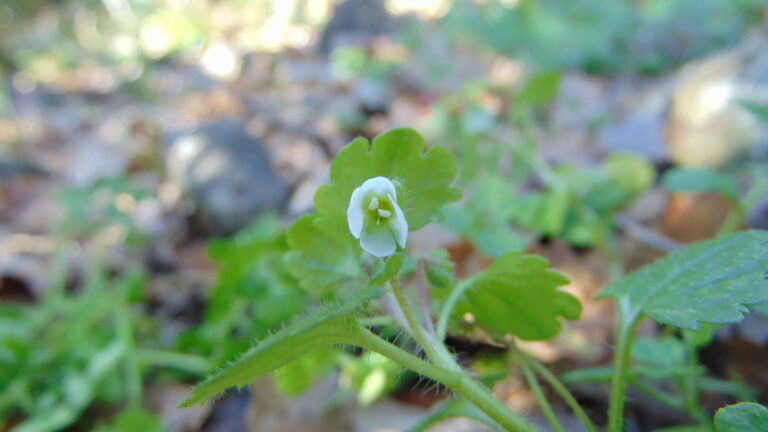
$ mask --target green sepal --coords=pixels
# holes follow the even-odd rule
[[[404,253],[396,253],[387,259],[383,269],[372,277],[370,285],[379,286],[383,284],[388,280],[397,277],[398,274],[403,264],[404,258]]]

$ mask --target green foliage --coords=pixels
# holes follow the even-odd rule
[[[375,352],[365,353],[362,358],[345,355],[345,361],[341,365],[341,377],[340,381],[344,387],[357,392],[357,401],[362,405],[369,405],[397,388],[411,374],[403,374],[402,367],[390,359]]]
[[[151,197],[150,192],[136,185],[128,179],[123,177],[114,177],[101,180],[87,187],[64,189],[58,193],[58,200],[64,214],[58,224],[60,232],[74,236],[91,236],[104,229],[115,227],[121,230],[129,244],[138,244],[147,240],[147,235],[137,227],[134,214],[119,204],[120,200],[131,202],[134,207]]]
[[[768,409],[760,404],[748,402],[744,402],[719,409],[715,416],[715,425],[717,432],[759,432],[768,430]]]
[[[346,221],[346,212],[352,192],[366,180],[378,176],[384,176],[395,182],[398,194],[397,198],[408,222],[409,230],[416,230],[427,224],[440,210],[445,204],[457,200],[461,195],[459,189],[450,186],[456,175],[455,163],[451,154],[443,147],[433,147],[426,151],[426,144],[421,136],[413,130],[404,128],[389,131],[374,138],[372,144],[362,138],[355,139],[342,149],[335,158],[331,168],[331,185],[320,186],[315,196],[315,205],[318,214],[325,217]]]
[[[739,321],[747,310],[744,306],[764,302],[768,297],[768,284],[763,277],[768,256],[768,231],[745,231],[690,245],[653,263],[608,286],[599,296],[613,298],[618,303],[627,322],[634,322],[642,313],[659,322],[689,329],[698,329],[699,322],[726,323]]]
[[[630,368],[630,372],[652,380],[660,380],[682,375],[690,371],[684,370],[686,367],[686,347],[679,339],[672,337],[664,337],[659,339],[649,338],[641,338],[635,341],[632,347],[632,359],[635,363]]]
[[[730,177],[709,169],[673,168],[666,173],[662,178],[662,183],[666,189],[673,193],[680,192],[716,192],[720,193],[727,198],[735,201],[739,199],[739,191],[738,186],[734,180]]]
[[[613,225],[612,218],[615,213],[628,205],[652,185],[654,178],[654,169],[644,158],[630,154],[616,153],[607,157],[598,169],[577,169],[566,164],[556,167],[554,174],[558,176],[558,181],[542,191],[519,195],[511,198],[511,205],[514,210],[512,218],[517,224],[542,236],[563,238],[570,243],[577,246],[588,246],[599,242],[604,235],[605,230]]]
[[[89,289],[79,294],[60,298],[51,298],[33,305],[0,304],[0,426],[11,413],[21,413],[27,418],[15,430],[26,432],[39,432],[61,430],[75,421],[93,401],[114,402],[122,399],[127,389],[126,377],[120,373],[132,348],[130,342],[118,336],[119,316],[131,291],[135,289],[133,276],[128,275],[113,282],[104,280],[99,271],[94,271],[87,282]]]
[[[310,352],[309,352],[276,370],[275,377],[275,384],[278,390],[288,395],[296,396],[302,393],[310,387],[318,377],[328,373],[336,363],[338,353],[327,347],[322,347]]]
[[[768,123],[768,105],[754,103],[752,102],[744,101],[741,105],[747,110],[758,118],[762,123]]]
[[[469,238],[480,251],[493,258],[497,258],[507,252],[524,250],[528,245],[527,239],[509,225],[511,219],[516,210],[514,201],[511,197],[510,185],[500,176],[489,175],[475,185],[475,189],[468,202],[460,206],[455,205],[446,208],[444,223],[448,228]]]
[[[105,426],[97,428],[95,432],[163,432],[167,430],[162,420],[152,413],[142,409],[129,409],[120,413],[115,419],[112,425]]]
[[[541,72],[530,77],[523,88],[515,95],[513,106],[513,116],[518,117],[527,115],[535,110],[547,105],[557,96],[560,84],[561,76],[558,72]]]
[[[569,283],[568,279],[556,271],[548,268],[548,262],[541,257],[512,252],[504,255],[498,259],[487,269],[472,278],[471,284],[456,307],[455,312],[459,317],[468,312],[473,314],[475,322],[488,331],[494,338],[501,339],[503,335],[509,333],[525,340],[543,340],[555,336],[561,328],[559,317],[571,320],[577,320],[581,311],[581,305],[575,297],[556,288]]]
[[[302,312],[310,304],[311,298],[299,285],[297,281],[288,271],[282,257],[288,250],[285,232],[278,217],[274,215],[264,215],[233,237],[210,240],[208,252],[218,267],[216,280],[210,291],[204,321],[181,338],[178,344],[183,350],[200,352],[218,362],[230,359],[247,349],[254,338],[261,338]]]
[[[433,426],[438,423],[453,418],[462,417],[472,419],[491,428],[496,431],[501,431],[505,430],[502,428],[482,411],[465,399],[461,398],[455,398],[447,401],[437,410],[414,426],[409,429],[409,432],[426,432]]]
[[[182,402],[180,406],[189,406],[202,402],[215,396],[230,387],[236,386],[243,387],[257,377],[273,371],[295,360],[301,356],[317,349],[346,342],[355,336],[348,330],[354,323],[353,312],[365,302],[378,295],[378,287],[373,286],[362,291],[355,299],[330,307],[303,320],[299,321],[260,341],[238,359],[210,377],[198,385],[190,396]]]
[[[288,231],[288,243],[291,250],[286,256],[286,266],[306,290],[325,294],[352,281],[359,285],[365,283],[370,272],[365,272],[361,262],[365,257],[358,243],[348,230],[346,213],[353,190],[370,178],[381,176],[391,179],[396,185],[398,202],[404,213],[410,230],[418,229],[430,221],[446,203],[456,200],[460,195],[459,189],[449,186],[457,173],[452,155],[444,148],[436,147],[426,150],[424,141],[419,134],[410,129],[396,129],[376,137],[371,144],[363,138],[355,139],[339,152],[331,168],[331,184],[320,187],[314,196],[317,214],[307,215],[295,221]]]
[[[554,0],[523,1],[518,7],[510,7],[497,0],[477,4],[473,2],[457,2],[450,12],[440,23],[445,32],[454,37],[469,38],[488,50],[544,68],[558,70],[575,67],[591,73],[660,73],[694,57],[735,42],[749,26],[758,22],[759,10],[764,3],[760,0],[704,0],[693,3],[683,0],[656,0],[641,2],[626,1],[572,0],[565,3]],[[729,16],[728,20],[712,20],[711,16]]]
[[[315,214],[310,214],[302,217],[295,221],[288,230],[288,243],[291,250],[285,257],[285,265],[291,273],[301,281],[301,286],[308,291],[324,294],[329,292],[341,282],[360,281],[365,277],[360,264],[362,253],[360,246],[350,233],[346,223],[346,218],[337,217],[325,217]]]

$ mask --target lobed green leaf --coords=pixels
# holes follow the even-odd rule
[[[288,270],[299,280],[302,287],[307,290],[321,293],[325,293],[338,284],[346,280],[353,280],[365,277],[360,264],[361,250],[355,239],[351,236],[346,225],[346,219],[331,219],[314,214],[301,217],[292,224],[288,230],[287,235],[288,244],[291,250],[285,256],[285,263]]]
[[[548,261],[536,255],[528,255],[517,252],[511,252],[502,256],[488,268],[474,277],[454,311],[461,316],[467,313],[473,314],[475,322],[493,333],[497,337],[510,333],[524,340],[543,340],[555,336],[561,328],[560,317],[571,320],[577,320],[582,309],[578,299],[566,292],[556,289],[570,281],[561,273],[548,268]]]
[[[461,195],[460,189],[450,186],[456,175],[456,167],[454,159],[449,151],[441,147],[433,147],[426,151],[426,142],[417,132],[411,129],[404,128],[392,130],[378,136],[370,143],[364,138],[358,138],[352,141],[339,152],[331,167],[331,184],[320,187],[315,195],[315,206],[318,213],[328,218],[346,220],[346,212],[352,192],[368,179],[379,176],[387,177],[396,184],[399,204],[405,215],[410,230],[416,230],[427,224],[445,204],[457,200]]]

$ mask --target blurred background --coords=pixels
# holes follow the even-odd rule
[[[356,136],[372,137],[394,127],[414,127],[432,144],[447,146],[457,158],[464,199],[446,210],[440,222],[413,236],[412,250],[446,247],[459,275],[471,275],[508,250],[542,253],[573,281],[567,288],[584,302],[584,317],[551,341],[524,346],[557,373],[611,362],[613,321],[609,305],[591,300],[605,283],[688,242],[747,227],[768,229],[768,0],[304,0],[2,0],[0,8],[0,431],[409,431],[438,407],[447,394],[374,354],[330,350],[315,353],[244,389],[198,407],[179,411],[175,406],[206,373],[325,298],[303,291],[282,263],[287,223],[312,209],[313,192],[328,179],[329,164],[339,148]],[[698,354],[710,382],[701,400],[707,412],[734,400],[768,398],[768,319],[754,312],[741,325],[718,328]],[[634,392],[628,410],[632,430],[643,431],[687,423],[689,415]],[[483,372],[507,367],[501,349],[457,328],[449,342],[468,367]],[[495,392],[512,407],[537,419],[536,401],[514,367]],[[604,423],[608,386],[571,377],[575,394],[599,423]],[[650,339],[635,361],[659,369],[669,347],[656,343],[669,331],[646,324],[640,333]],[[468,420],[453,420],[429,430],[484,430]]]

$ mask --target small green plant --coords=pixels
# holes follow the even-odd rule
[[[63,216],[58,225],[59,247],[52,258],[51,279],[45,294],[31,303],[0,302],[0,428],[11,428],[18,432],[50,432],[64,429],[82,420],[84,411],[94,402],[125,409],[117,415],[113,426],[104,426],[105,430],[134,431],[128,425],[141,424],[140,430],[162,430],[159,419],[143,409],[143,378],[148,371],[168,368],[198,378],[212,363],[201,357],[165,349],[154,331],[158,325],[144,309],[147,276],[141,266],[128,259],[123,268],[114,268],[105,262],[106,249],[96,241],[92,242],[84,255],[85,268],[80,283],[71,285],[67,263],[73,237],[87,242],[108,232],[121,232],[121,241],[134,248],[143,244],[147,237],[135,224],[125,205],[126,201],[136,204],[149,197],[148,192],[121,178],[112,178],[84,188],[62,190],[59,195]]]
[[[408,233],[428,225],[445,205],[460,198],[460,191],[451,185],[457,171],[451,154],[440,146],[427,149],[423,138],[411,129],[396,129],[376,137],[371,143],[359,137],[340,151],[331,168],[331,184],[320,187],[315,196],[316,213],[300,218],[288,229],[285,265],[307,291],[329,298],[331,303],[256,343],[251,349],[200,384],[182,406],[202,402],[234,386],[244,386],[260,375],[270,373],[315,351],[340,344],[370,350],[455,392],[456,397],[435,419],[459,415],[474,418],[498,430],[521,431],[536,430],[520,415],[510,410],[490,393],[493,377],[477,380],[461,366],[443,342],[450,328],[457,331],[470,324],[500,344],[507,345],[522,368],[545,416],[555,430],[564,430],[534,377],[539,374],[563,399],[590,432],[598,430],[560,380],[513,343],[511,335],[523,340],[545,340],[553,337],[562,329],[562,320],[578,320],[582,306],[576,298],[559,288],[569,281],[540,257],[516,252],[503,253],[490,267],[466,279],[455,278],[438,252],[419,256],[408,255]],[[635,343],[635,328],[646,317],[665,325],[693,331],[705,323],[723,324],[740,321],[749,306],[768,300],[768,284],[764,277],[768,255],[768,231],[745,231],[688,246],[609,285],[600,296],[614,300],[619,314],[617,347],[610,380],[612,388],[609,415],[609,431],[622,432],[626,388],[634,375],[629,365],[634,346],[638,356],[654,348]],[[418,356],[398,345],[386,325],[375,324],[380,317],[413,340],[425,356]],[[717,423],[730,422],[733,408],[725,408]],[[758,409],[747,408],[744,415],[761,415]],[[700,423],[712,425],[712,420],[700,417]],[[684,404],[696,404],[692,398]]]

